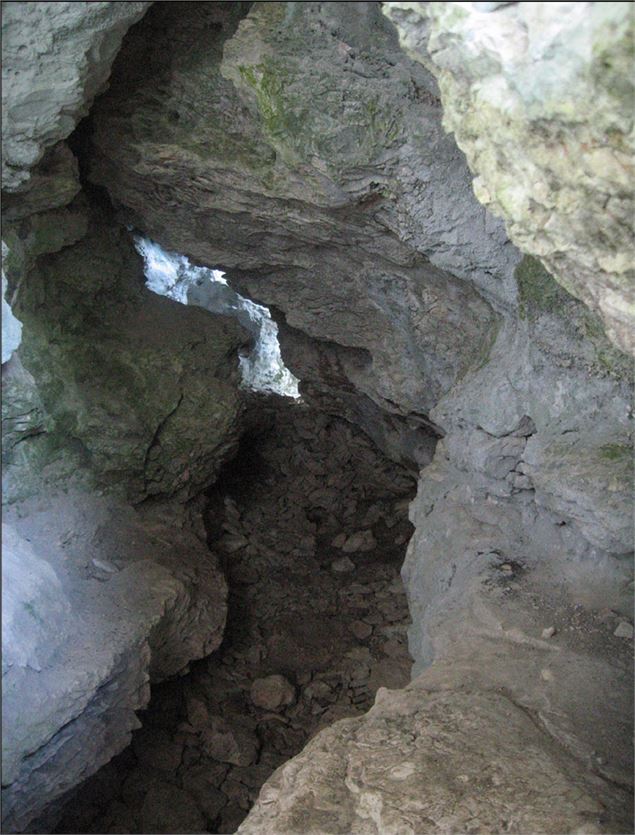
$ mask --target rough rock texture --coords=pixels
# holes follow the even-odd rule
[[[243,329],[232,320],[178,304],[147,291],[143,285],[141,262],[125,230],[113,229],[99,212],[82,214],[75,204],[48,217],[50,226],[77,212],[87,234],[75,243],[33,263],[34,245],[51,229],[34,223],[27,247],[32,266],[8,273],[20,286],[14,307],[24,326],[20,360],[32,377],[52,430],[27,443],[29,457],[44,456],[54,444],[74,445],[74,452],[85,457],[98,484],[117,488],[134,501],[157,495],[191,497],[212,482],[217,471],[235,447],[240,431],[241,400],[238,390],[238,348],[247,341]],[[9,498],[20,497],[29,486],[21,469],[24,449],[14,464],[11,453],[26,435],[9,431],[4,442],[9,451],[5,473]],[[7,375],[7,410],[11,410],[17,399]],[[15,234],[15,249],[22,243]]]
[[[8,192],[23,192],[39,185],[29,182],[31,169],[40,161],[47,150],[68,136],[82,117],[86,115],[94,97],[104,89],[114,57],[129,26],[139,19],[150,4],[146,2],[56,2],[53,7],[49,2],[8,2],[3,4],[2,25],[2,112],[3,132],[2,155],[2,188]],[[53,152],[71,155],[63,145]],[[65,199],[41,208],[49,208],[69,202]],[[75,193],[80,189],[76,176]]]
[[[13,303],[23,324],[21,345],[3,366],[3,515],[13,528],[6,538],[3,638],[7,651],[3,671],[3,827],[6,831],[49,830],[60,798],[125,747],[138,721],[134,712],[148,704],[150,682],[183,673],[191,660],[210,654],[221,642],[226,612],[226,584],[216,562],[196,533],[195,516],[179,507],[210,484],[227,457],[235,450],[241,430],[242,398],[238,388],[238,349],[245,341],[245,332],[233,321],[160,298],[144,288],[141,262],[128,233],[112,224],[111,216],[81,195],[68,206],[3,223],[8,246],[4,265]],[[151,497],[156,502],[138,513],[125,501],[139,503]]]
[[[4,831],[23,831],[44,812],[51,814],[50,805],[125,747],[139,722],[134,712],[145,707],[149,698],[149,684],[186,670],[190,661],[209,654],[221,643],[226,611],[226,584],[215,559],[202,542],[165,508],[141,515],[120,502],[72,490],[65,494],[49,494],[5,509],[3,516],[3,782],[2,803]]]
[[[339,718],[362,715],[370,706],[379,686],[401,687],[408,682],[412,661],[407,651],[407,603],[399,572],[410,530],[407,509],[415,481],[381,454],[358,429],[292,401],[259,397],[254,404],[254,434],[245,437],[238,458],[230,463],[211,492],[205,516],[213,549],[222,556],[230,587],[228,622],[222,646],[211,658],[198,662],[182,681],[167,682],[154,689],[149,707],[140,717],[144,727],[133,734],[133,745],[70,796],[57,832],[107,832],[115,825],[129,832],[144,827],[144,817],[153,806],[166,814],[155,794],[145,795],[151,786],[168,784],[189,795],[189,807],[179,802],[161,825],[176,833],[188,832],[193,812],[203,814],[207,831],[230,833],[242,822],[267,777],[279,766],[299,752],[310,737]],[[351,571],[344,576],[332,570],[331,563],[340,552],[331,542],[339,536],[349,540],[359,529],[374,530],[375,550],[350,553]],[[254,692],[273,679],[283,703],[262,705],[253,699]]]
[[[95,108],[89,166],[91,179],[107,187],[117,204],[125,205],[127,219],[163,244],[210,265],[222,266],[241,291],[282,311],[289,326],[336,347],[339,367],[338,389],[372,401],[382,410],[403,416],[424,411],[472,366],[486,359],[496,327],[496,314],[464,279],[468,276],[505,299],[514,298],[513,268],[519,256],[503,237],[502,225],[488,219],[471,194],[469,171],[452,141],[443,134],[433,78],[399,52],[395,35],[373,4],[262,4],[255,4],[229,41],[244,10],[240,4],[193,4],[186,7],[158,3],[129,35],[113,71],[111,90]],[[291,368],[302,380],[307,362]],[[315,91],[311,100],[306,96],[307,84]]]
[[[464,832],[523,832],[542,833],[627,831],[624,821],[614,811],[624,799],[619,789],[611,787],[608,806],[605,789],[580,766],[564,761],[557,745],[538,731],[532,717],[503,693],[442,690],[433,693],[415,684],[402,691],[379,690],[375,706],[363,718],[340,721],[311,741],[302,754],[279,769],[260,794],[259,800],[245,823],[237,831],[243,835],[292,833],[296,835],[416,835]],[[496,738],[491,735],[492,724],[500,728]],[[596,827],[596,821],[602,819],[606,829]]]
[[[382,8],[399,29],[401,43],[410,55],[433,71],[438,80],[444,108],[444,126],[453,132],[475,175],[474,192],[481,202],[505,219],[509,236],[523,251],[536,255],[563,286],[601,315],[611,339],[625,351],[635,352],[635,289],[632,186],[634,167],[632,44],[635,37],[635,17],[627,3],[446,3],[388,2]]]
[[[375,3],[159,3],[129,32],[113,69],[111,87],[70,142],[81,164],[58,145],[34,175],[43,187],[9,201],[9,293],[24,330],[21,347],[6,366],[9,482],[28,496],[72,476],[79,489],[124,488],[134,501],[168,497],[186,500],[208,485],[237,438],[240,405],[234,397],[235,351],[243,336],[198,310],[147,298],[129,241],[108,212],[93,205],[109,192],[121,221],[207,267],[222,267],[242,293],[274,306],[286,362],[302,383],[303,395],[323,410],[362,424],[393,456],[423,470],[411,517],[416,527],[403,571],[412,619],[409,643],[421,680],[406,693],[388,698],[387,713],[407,703],[405,719],[363,719],[333,736],[287,767],[283,794],[264,789],[254,820],[264,813],[283,831],[363,831],[493,828],[497,811],[479,801],[484,785],[459,808],[447,786],[487,769],[477,754],[454,775],[469,748],[466,693],[474,704],[479,749],[499,753],[505,768],[503,825],[547,831],[629,831],[628,797],[619,788],[631,784],[631,540],[624,518],[632,482],[631,367],[608,341],[597,316],[559,286],[538,261],[517,251],[498,222],[475,199],[466,160],[443,129],[439,89],[429,71],[400,52],[396,32]],[[572,200],[576,235],[554,210],[553,250],[539,251],[552,232],[522,216],[523,233],[537,240],[535,251],[570,289],[588,301],[588,273],[597,267],[613,277],[596,284],[598,309],[617,323],[629,295],[615,283],[623,262],[605,262],[596,226],[621,258],[625,194],[618,169],[579,171],[595,228],[566,188],[571,170],[551,147],[558,199]],[[291,673],[322,628],[335,591],[353,584],[374,521],[354,525],[338,545],[330,544],[342,531],[330,530],[321,583],[329,594],[314,621],[305,614],[314,605],[302,580],[293,599],[284,597],[300,554],[316,560],[311,530],[285,556],[271,596],[261,585],[242,605],[291,607],[308,632],[300,645],[267,644],[271,666],[249,661],[254,677]],[[232,686],[209,701],[207,734],[194,724],[197,750],[221,757],[218,782],[198,772],[178,777],[172,808],[187,811],[185,794],[207,797],[205,818],[213,818],[229,797],[224,825],[237,825],[266,774],[233,775],[221,792],[226,769],[255,768],[254,720],[233,727],[216,705],[247,705],[250,680],[236,699]],[[166,769],[183,755],[161,736],[152,747],[160,762],[156,789],[141,780],[128,786],[141,826],[157,826]],[[249,521],[221,538],[231,582],[250,576]],[[372,759],[404,762],[397,746],[418,765],[400,790],[372,771]],[[552,17],[531,4],[497,4],[487,19],[543,14],[547,35]],[[539,166],[542,138],[508,147],[511,172],[522,158]],[[80,201],[43,213],[75,193],[78,169],[94,183],[89,212]],[[599,117],[566,134],[575,149],[613,111],[598,95]],[[351,732],[369,757],[367,777],[348,766]],[[355,615],[342,631],[343,640],[373,642]],[[622,97],[618,31],[615,76],[606,71],[607,86]],[[563,277],[560,245],[585,266]],[[478,141],[486,149],[501,119],[493,112]],[[121,828],[123,798],[108,808],[108,828]],[[295,754],[306,737],[290,734],[279,750]],[[297,509],[281,506],[284,524],[302,523]],[[589,25],[619,12],[596,5]],[[566,4],[558,20],[572,22],[579,4]],[[359,690],[359,705],[368,706],[373,687]],[[492,66],[499,67],[504,53],[496,41]],[[448,780],[436,779],[446,751]],[[529,794],[528,779],[551,794]],[[270,541],[256,551],[269,560]],[[369,669],[366,653],[353,666]],[[293,793],[309,783],[313,794]]]
[[[8,287],[7,279],[4,270],[4,265],[5,259],[8,254],[8,248],[4,242],[2,242],[2,356],[1,360],[3,364],[10,359],[14,351],[20,345],[22,326],[18,319],[14,316],[9,303],[6,298]]]

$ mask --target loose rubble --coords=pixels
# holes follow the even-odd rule
[[[371,707],[378,687],[403,688],[410,679],[411,660],[405,643],[409,612],[399,574],[411,528],[406,515],[414,484],[408,473],[382,456],[362,433],[344,422],[288,401],[255,398],[259,426],[269,427],[245,439],[239,455],[210,494],[206,518],[211,549],[220,555],[230,588],[228,628],[220,651],[195,665],[187,677],[155,687],[149,709],[140,716],[144,726],[133,735],[133,745],[80,787],[67,806],[57,832],[234,832],[247,814],[272,771],[298,753],[317,732],[341,718],[360,716]]]

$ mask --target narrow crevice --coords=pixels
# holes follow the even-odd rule
[[[283,763],[300,752],[313,734],[341,718],[360,716],[371,707],[378,687],[400,688],[409,682],[412,662],[407,649],[408,607],[399,572],[412,529],[406,513],[416,485],[406,470],[388,460],[360,430],[343,421],[286,398],[254,395],[250,407],[251,425],[234,460],[227,464],[207,495],[204,516],[211,551],[219,555],[229,588],[228,618],[222,646],[210,657],[193,664],[189,675],[154,686],[149,708],[140,715],[143,727],[134,733],[132,745],[86,782],[68,803],[57,832],[151,832],[160,824],[163,832],[234,832],[251,808],[264,781]]]

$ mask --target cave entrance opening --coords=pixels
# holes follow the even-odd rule
[[[228,616],[222,645],[209,657],[193,663],[187,675],[153,686],[150,704],[139,716],[143,726],[133,734],[132,745],[88,780],[68,802],[57,832],[235,832],[253,805],[262,786],[275,769],[300,752],[316,732],[340,719],[359,717],[372,706],[378,687],[399,688],[409,683],[412,665],[406,641],[410,618],[400,571],[413,529],[407,511],[417,486],[410,472],[388,459],[358,427],[297,400],[272,394],[251,393],[246,418],[248,427],[235,458],[226,464],[207,494],[203,514],[210,550],[219,557],[229,587]]]
[[[157,243],[146,237],[135,235],[134,240],[136,248],[143,259],[147,287],[157,294],[166,296],[183,304],[197,305],[211,312],[230,316],[236,319],[252,336],[253,344],[250,351],[240,354],[239,359],[243,386],[251,390],[299,399],[299,381],[283,363],[278,338],[278,327],[268,308],[242,296],[231,287],[224,273],[220,270],[193,265],[186,256],[165,250]]]

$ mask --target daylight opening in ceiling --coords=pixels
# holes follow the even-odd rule
[[[215,313],[233,316],[252,334],[254,343],[250,352],[239,357],[243,385],[253,390],[274,393],[296,399],[300,397],[298,386],[299,381],[283,363],[278,338],[278,328],[268,309],[240,295],[232,289],[222,271],[192,265],[187,257],[164,249],[150,239],[136,236],[135,241],[136,248],[143,258],[147,287],[155,293],[166,296],[180,303],[197,305]]]

